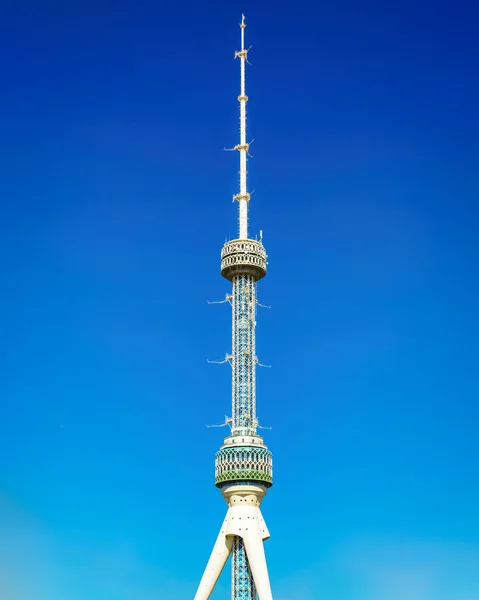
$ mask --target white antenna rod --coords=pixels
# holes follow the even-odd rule
[[[242,15],[242,21],[240,25],[241,33],[241,50],[235,53],[235,58],[240,56],[241,82],[240,94],[237,99],[240,103],[240,144],[235,147],[240,153],[240,192],[234,197],[239,203],[239,239],[248,239],[248,203],[250,199],[250,195],[247,191],[247,172],[246,167],[249,145],[246,140],[246,104],[248,100],[245,89],[245,66],[248,50],[245,49],[244,42],[246,24],[244,15]]]

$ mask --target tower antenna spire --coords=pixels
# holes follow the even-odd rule
[[[248,51],[245,47],[245,30],[246,26],[244,13],[240,24],[241,36],[241,50],[235,52],[235,58],[240,57],[240,95],[237,97],[240,105],[240,143],[235,148],[240,153],[240,191],[234,197],[239,203],[239,239],[248,239],[248,204],[250,199],[250,195],[247,191],[247,168],[246,168],[249,145],[246,138],[246,106],[248,99],[246,92],[246,80],[245,67]]]

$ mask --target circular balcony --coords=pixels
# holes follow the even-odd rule
[[[221,272],[222,276],[231,281],[235,275],[251,274],[257,281],[266,275],[266,259],[267,257],[265,249],[261,242],[247,239],[245,240],[233,240],[226,243],[222,249],[221,256]]]

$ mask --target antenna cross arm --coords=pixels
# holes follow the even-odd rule
[[[249,49],[243,49],[239,51],[236,51],[234,57],[236,58],[238,57],[243,58],[246,60]]]
[[[239,193],[233,196],[233,200],[239,201],[243,200],[248,201],[250,201],[251,195],[247,192],[244,193]]]

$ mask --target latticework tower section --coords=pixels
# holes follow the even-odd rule
[[[254,582],[249,563],[242,538],[237,535],[234,539],[232,555],[232,600],[256,600],[257,596]]]
[[[256,300],[256,282],[253,275],[247,274],[240,274],[233,278],[233,291],[232,298],[233,318],[232,333],[233,351],[232,355],[233,367],[232,396],[232,430],[234,434],[255,434],[256,394],[255,378],[256,370],[255,341]]]

